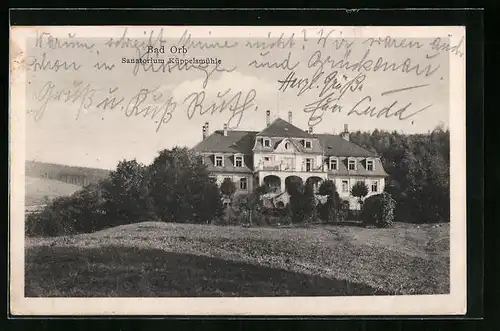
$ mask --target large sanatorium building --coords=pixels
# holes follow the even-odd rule
[[[236,182],[237,192],[250,192],[259,185],[267,185],[276,192],[284,192],[286,181],[293,177],[298,177],[304,181],[312,181],[316,189],[323,180],[333,180],[342,199],[349,200],[351,209],[359,209],[356,199],[350,195],[351,188],[357,181],[364,181],[368,188],[368,195],[381,193],[384,189],[387,174],[378,155],[350,142],[347,125],[344,126],[344,131],[339,135],[313,133],[312,127],[305,131],[291,124],[293,113],[289,112],[288,121],[278,118],[271,123],[270,112],[266,111],[267,126],[261,131],[248,131],[228,130],[226,124],[223,129],[210,133],[208,122],[203,127],[203,140],[194,147],[195,151],[202,155],[203,162],[219,184],[227,177]]]

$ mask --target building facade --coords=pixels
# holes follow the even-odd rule
[[[279,118],[270,123],[270,111],[266,112],[267,126],[261,132],[249,131],[228,130],[227,126],[210,134],[208,122],[203,127],[203,140],[194,147],[195,151],[201,155],[203,162],[219,185],[226,178],[230,178],[237,185],[237,192],[252,192],[257,186],[266,185],[276,192],[284,192],[288,180],[298,177],[304,182],[311,181],[316,190],[324,179],[333,181],[341,198],[349,201],[351,209],[359,209],[357,199],[351,196],[350,190],[357,181],[364,181],[368,188],[368,196],[383,192],[387,175],[383,167],[379,156],[349,141],[349,133],[346,125],[341,135],[327,134],[314,134],[312,128],[303,130],[293,125],[290,111],[288,121]]]

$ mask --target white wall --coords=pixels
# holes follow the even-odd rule
[[[245,174],[223,173],[212,173],[211,176],[212,177],[216,178],[217,185],[221,185],[225,178],[229,177],[236,185],[237,192],[252,192],[253,190],[253,176],[249,174]],[[247,190],[240,190],[240,179],[242,178],[246,178],[247,180]]]
[[[377,194],[383,193],[385,186],[385,177],[353,177],[328,175],[328,179],[333,181],[337,188],[339,195],[342,199],[349,200],[352,209],[358,209],[359,205],[356,198],[355,198],[350,195],[350,191],[356,182],[361,181],[365,182],[368,188],[368,193],[367,197]],[[342,192],[342,181],[347,179],[348,183],[348,192]],[[377,192],[371,192],[371,186],[373,181],[378,181],[378,188]]]

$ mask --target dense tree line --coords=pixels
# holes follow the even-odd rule
[[[215,181],[210,178],[207,170],[200,158],[186,148],[174,148],[170,150],[162,150],[150,166],[139,164],[136,160],[120,161],[115,171],[111,172],[108,178],[101,181],[97,184],[89,185],[71,196],[57,198],[39,213],[28,215],[26,225],[27,235],[46,235],[51,236],[95,231],[117,225],[146,221],[205,223],[222,216],[223,210],[220,191]]]
[[[386,191],[390,193],[396,202],[396,211],[395,218],[400,221],[421,222],[449,222],[450,208],[450,134],[448,129],[439,126],[427,134],[403,134],[395,131],[391,132],[376,130],[370,133],[366,132],[354,132],[350,134],[350,140],[363,147],[380,155],[384,168],[391,177],[386,186]]]

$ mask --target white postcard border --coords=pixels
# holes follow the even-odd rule
[[[22,53],[16,59],[11,52],[10,77],[10,156],[10,309],[12,315],[456,315],[466,313],[466,174],[465,105],[465,58],[450,55],[450,182],[451,196],[450,255],[451,292],[447,295],[376,296],[358,297],[286,297],[252,298],[24,298],[24,250],[25,112],[25,75],[22,65],[26,37],[34,34],[37,27],[11,27],[11,42],[21,49]],[[465,34],[465,27],[456,26],[436,27],[393,27],[372,26],[368,27],[328,27],[337,29],[342,37],[380,36],[407,37],[432,37],[445,36],[451,38],[451,43],[458,43]],[[200,36],[207,37],[207,31],[211,31],[211,37],[267,36],[268,31],[293,32],[300,34],[302,29],[315,29],[319,27],[233,27],[197,26],[188,28],[193,37]],[[43,27],[44,31],[49,31],[55,35],[78,31],[79,36],[120,36],[124,26],[111,27]],[[165,38],[172,34],[177,36],[186,26],[174,26],[164,30]],[[144,27],[129,27],[128,34],[132,37]]]

